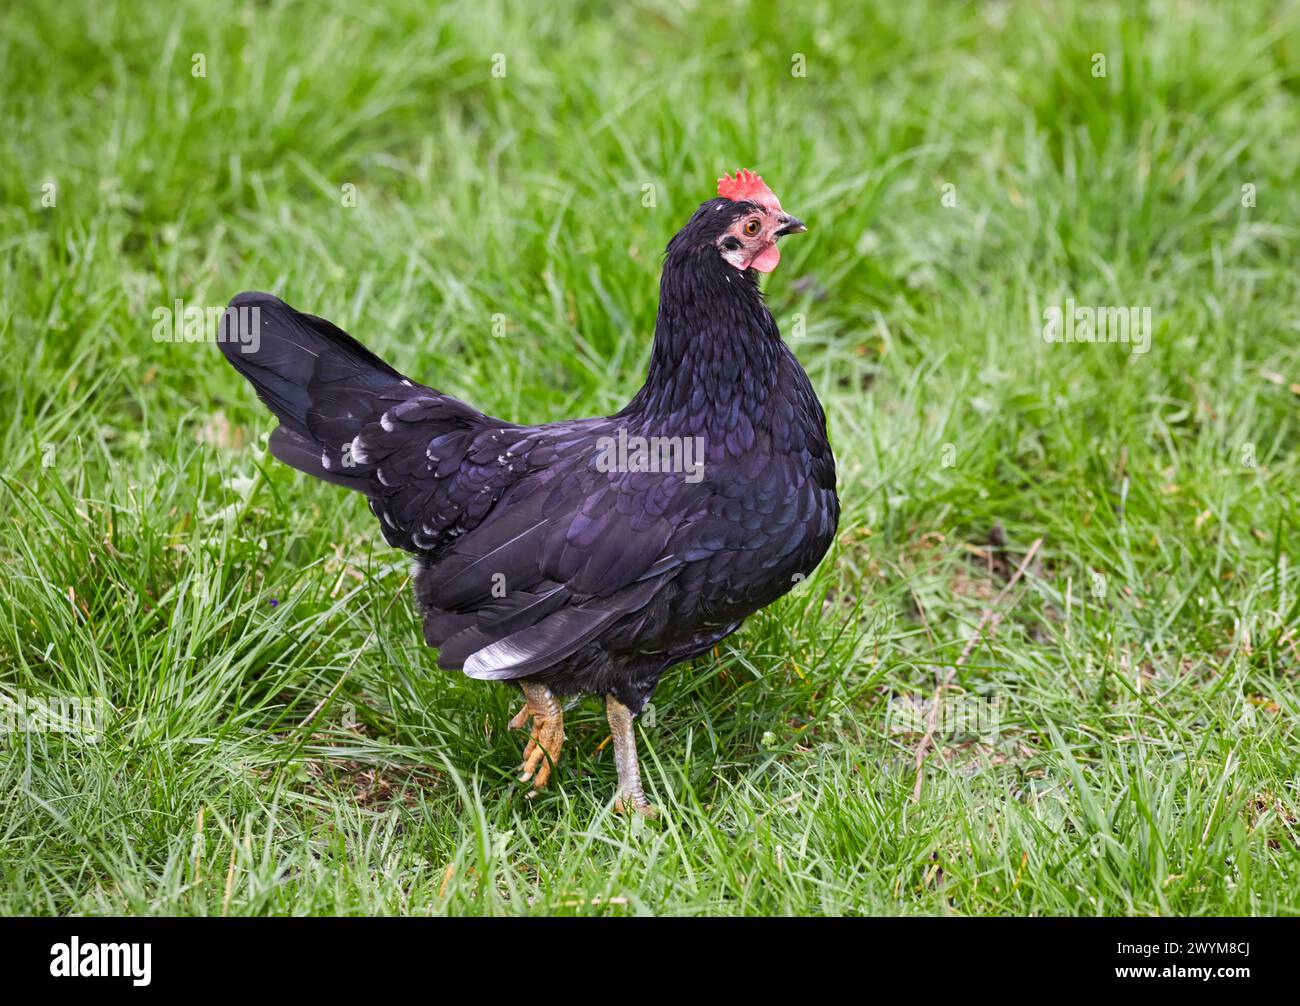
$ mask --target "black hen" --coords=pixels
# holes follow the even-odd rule
[[[519,681],[527,702],[511,726],[534,720],[522,776],[544,786],[563,743],[563,716],[555,696],[589,692],[606,697],[619,775],[618,803],[648,812],[637,769],[632,721],[667,668],[708,650],[815,568],[833,539],[839,510],[824,413],[804,372],[782,341],[757,284],[756,271],[770,272],[778,262],[777,237],[804,230],[756,175],[743,172],[720,181],[721,197],[704,203],[667,247],[652,356],[645,384],[625,408],[613,416],[531,426],[503,422],[398,373],[342,330],[262,292],[237,295],[226,314],[221,349],[281,422],[269,440],[273,455],[304,473],[365,493],[389,543],[416,554],[415,592],[427,644],[440,648],[439,665],[476,678]]]

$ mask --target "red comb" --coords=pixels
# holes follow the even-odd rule
[[[725,173],[718,181],[718,196],[734,201],[749,201],[780,211],[780,202],[770,188],[765,184],[760,176],[751,172],[747,169],[738,169],[734,179]]]

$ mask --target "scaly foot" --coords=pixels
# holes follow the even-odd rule
[[[510,729],[521,729],[531,717],[532,723],[530,738],[525,748],[519,781],[532,781],[534,791],[544,788],[548,782],[553,766],[559,760],[564,740],[563,714],[560,704],[549,688],[538,682],[524,680],[519,682],[526,698],[525,705],[509,723]]]
[[[656,812],[645,796],[640,777],[634,728],[634,714],[611,694],[606,696],[607,716],[612,733],[618,779],[618,788],[614,807],[620,813],[633,811],[649,818],[657,817]]]

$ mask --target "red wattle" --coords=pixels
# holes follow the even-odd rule
[[[750,267],[762,273],[771,273],[776,267],[780,260],[780,253],[776,242],[771,242],[750,261]]]

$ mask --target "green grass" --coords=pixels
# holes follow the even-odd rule
[[[906,4],[579,4],[510,12],[503,3],[164,3],[97,2],[10,6],[0,18],[0,401],[0,694],[101,697],[108,707],[99,743],[51,731],[0,736],[0,913],[554,913],[1300,914],[1300,511],[1300,177],[1300,6],[1294,3]],[[657,823],[612,814],[614,772],[601,708],[588,700],[569,713],[569,746],[550,790],[530,802],[513,776],[521,740],[504,729],[518,696],[435,668],[407,599],[405,557],[386,548],[361,500],[275,464],[260,444],[273,421],[212,345],[154,342],[152,312],[177,300],[212,307],[243,288],[268,289],[351,330],[403,371],[514,421],[612,412],[639,386],[652,334],[660,250],[726,168],[758,168],[811,233],[787,241],[769,304],[825,403],[841,473],[841,539],[815,575],[705,659],[667,676],[639,733]],[[948,708],[997,705],[998,721],[982,732],[940,731],[913,801],[915,730],[898,711],[952,670],[992,597],[1039,536],[1043,547],[1001,608],[1006,618],[954,673]],[[1149,354],[1123,345],[1045,344],[1041,312],[1069,296],[1082,304],[1150,306],[1155,330]]]

